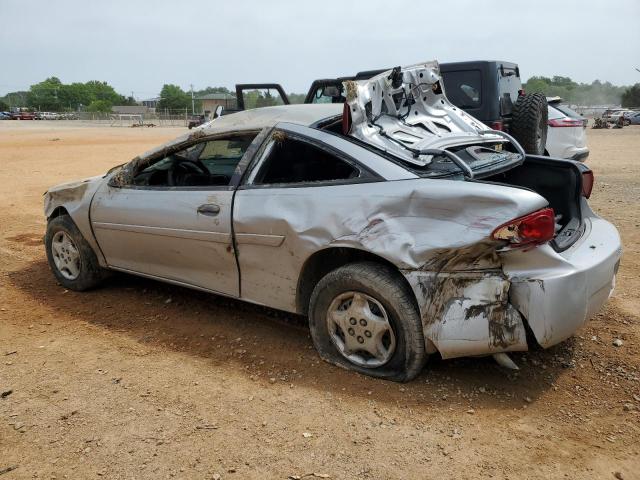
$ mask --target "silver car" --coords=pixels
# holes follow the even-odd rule
[[[45,241],[49,264],[61,286],[80,291],[96,286],[110,269],[202,290],[308,316],[313,341],[321,357],[334,364],[387,380],[406,381],[418,375],[430,353],[448,357],[493,355],[505,365],[509,360],[505,352],[527,350],[533,341],[547,348],[569,337],[604,304],[612,291],[622,249],[616,228],[593,213],[587,202],[594,179],[589,168],[577,162],[526,155],[508,135],[492,131],[448,102],[442,91],[437,62],[391,70],[364,82],[346,83],[347,103],[343,105],[297,105],[262,108],[224,116],[100,176],[51,188],[45,195],[44,208],[48,223]]]

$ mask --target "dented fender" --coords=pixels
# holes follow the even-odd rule
[[[86,241],[90,244],[96,255],[101,266],[106,266],[106,262],[97,243],[92,230],[90,222],[89,210],[92,198],[98,188],[107,178],[103,176],[95,176],[78,181],[61,184],[53,187],[47,190],[44,195],[44,213],[47,220],[51,217],[57,208],[62,207],[67,211],[82,234]]]

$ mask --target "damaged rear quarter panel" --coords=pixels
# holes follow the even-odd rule
[[[262,245],[239,245],[239,253],[243,298],[289,311],[295,311],[298,276],[308,258],[320,250],[335,247],[344,247],[368,251],[393,263],[404,274],[415,293],[429,346],[440,349],[445,357],[526,349],[524,327],[519,315],[508,303],[509,282],[502,272],[500,261],[489,238],[493,229],[509,220],[546,206],[547,202],[537,194],[521,189],[471,182],[429,179],[406,180],[297,188],[277,187],[239,190],[237,194],[234,224],[236,234],[244,233],[282,236],[285,240],[277,247]]]

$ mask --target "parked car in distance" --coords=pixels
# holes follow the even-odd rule
[[[59,114],[54,112],[36,112],[35,115],[35,119],[38,120],[55,120],[59,119]]]
[[[205,115],[192,115],[188,120],[188,125],[187,125],[190,130],[195,127],[197,127],[205,123],[206,119],[205,120]]]
[[[0,112],[0,120],[10,120],[12,119],[10,113],[8,112]]]
[[[603,112],[602,117],[605,120],[609,123],[618,124],[620,120],[620,116],[624,118],[624,114],[629,110],[623,109],[608,109]],[[627,121],[623,120],[623,125],[628,125]]]
[[[63,288],[84,290],[97,286],[107,270],[122,271],[308,316],[312,340],[323,360],[382,379],[407,381],[419,374],[429,354],[439,353],[443,358],[492,354],[503,361],[507,352],[527,350],[531,344],[549,347],[569,337],[602,307],[612,291],[622,249],[617,229],[588,208],[594,173],[583,163],[526,154],[508,133],[493,131],[448,101],[442,90],[436,64],[431,62],[385,72],[365,82],[346,82],[346,104],[290,105],[259,108],[222,117],[99,176],[50,188],[44,197],[46,255],[54,276]]]
[[[629,124],[632,125],[640,125],[640,111],[636,111],[634,112],[628,116]]]
[[[552,157],[570,159],[578,161],[583,161],[589,156],[589,150],[586,143],[586,128],[589,121],[573,110],[568,105],[562,103],[562,99],[558,97],[547,98],[548,106],[548,130],[545,153]]]
[[[631,117],[638,113],[638,111],[636,110],[628,110],[623,112],[624,124],[626,126],[630,125],[631,123]]]
[[[35,113],[30,111],[26,109],[21,108],[10,113],[12,119],[15,120],[34,120],[35,118]]]

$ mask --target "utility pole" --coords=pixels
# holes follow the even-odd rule
[[[191,91],[192,109],[192,115],[195,115],[195,108],[194,99],[193,84],[191,84],[190,87]]]

